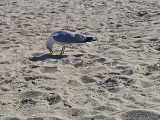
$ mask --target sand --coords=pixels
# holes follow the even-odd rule
[[[160,0],[62,0],[1,0],[0,5],[0,119],[3,120],[160,120],[160,44]],[[54,45],[54,52],[51,56],[45,46],[46,39],[51,32],[55,30],[62,30],[62,29],[74,31],[88,36],[97,37],[98,41],[87,44],[74,44],[66,47],[64,55],[59,55],[62,46]]]

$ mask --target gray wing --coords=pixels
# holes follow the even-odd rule
[[[56,42],[67,43],[65,44],[69,43],[67,44],[72,43],[79,43],[85,41],[86,37],[82,35],[73,33],[73,32],[68,31],[64,30],[60,30],[62,31],[57,31],[53,32],[52,37],[53,35],[53,38]]]

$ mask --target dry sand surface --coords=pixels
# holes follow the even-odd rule
[[[160,0],[1,0],[0,5],[0,120],[160,120],[160,44]],[[89,36],[97,37],[98,41],[91,44],[75,44],[67,47],[63,56],[58,55],[61,49],[59,45],[54,45],[54,54],[51,56],[45,46],[46,39],[52,31],[61,29],[70,30]]]

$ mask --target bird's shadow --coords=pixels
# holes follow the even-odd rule
[[[31,58],[28,59],[31,61],[35,61],[33,62],[40,61],[41,61],[49,59],[60,59],[68,57],[67,55],[55,55],[49,54],[46,54],[36,57],[35,56]]]

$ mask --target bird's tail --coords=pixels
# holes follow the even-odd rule
[[[86,39],[82,42],[88,42],[97,41],[99,40],[95,37],[86,37]]]

